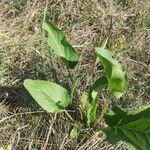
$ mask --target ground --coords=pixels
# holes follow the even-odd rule
[[[149,104],[150,66],[150,0],[64,0],[1,0],[0,3],[0,146],[5,147],[10,144],[14,149],[19,150],[27,149],[32,150],[68,150],[66,149],[87,150],[126,149],[126,147],[122,142],[115,145],[108,144],[104,134],[98,131],[89,136],[89,138],[80,142],[69,139],[69,134],[70,126],[67,119],[64,114],[50,114],[44,111],[32,99],[27,91],[23,88],[23,81],[27,78],[48,80],[58,82],[67,88],[71,84],[68,78],[68,73],[66,69],[58,58],[50,53],[46,41],[45,35],[41,28],[44,14],[44,10],[46,10],[46,19],[51,20],[63,30],[70,42],[81,55],[81,62],[71,74],[80,74],[80,81],[78,85],[78,93],[82,93],[84,89],[86,80],[90,69],[95,60],[94,48],[103,45],[105,40],[108,38],[105,48],[113,52],[128,74],[128,85],[126,93],[120,100],[120,104],[126,109],[134,109]],[[87,85],[87,89],[102,71],[100,64],[94,69],[93,78]],[[99,99],[101,107],[103,107],[103,97],[109,97],[104,90],[103,96]],[[71,116],[74,113],[70,112]]]

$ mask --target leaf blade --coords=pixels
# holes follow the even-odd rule
[[[102,130],[105,132],[105,133],[109,142],[115,144],[113,143],[117,143],[120,140],[122,140],[131,144],[137,149],[140,150],[148,150],[148,149],[150,146],[150,107],[144,109],[136,112],[126,112],[122,109],[120,107],[116,106],[112,111],[113,112],[108,112],[105,116],[105,120],[109,127],[108,127]],[[115,120],[118,119],[118,121]]]
[[[42,108],[49,112],[60,112],[64,110],[64,108],[68,106],[70,102],[70,98],[68,94],[66,89],[52,82],[50,82],[42,80],[35,80],[27,79],[24,81],[24,85],[27,90],[28,90],[31,95],[37,102]]]
[[[53,50],[63,61],[66,65],[73,69],[78,62],[79,60],[79,56],[78,54],[74,49],[71,44],[70,45],[68,41],[67,41],[65,36],[63,32],[52,23],[50,22],[44,22],[43,25],[43,29],[47,31],[48,33],[48,41],[47,39],[48,44]]]
[[[98,93],[101,92],[102,89],[107,85],[107,81],[105,76],[100,77],[98,80],[97,79],[91,88],[89,92],[88,100],[89,104],[88,102],[87,117],[87,122],[89,126],[92,122],[94,122],[96,118],[97,104],[98,106],[97,97]]]
[[[119,98],[124,94],[126,85],[127,83],[127,78],[126,74],[123,70],[121,66],[118,61],[112,58],[112,53],[111,53],[108,51],[102,48],[98,48],[100,47],[96,48],[96,52],[97,56],[101,62],[104,67],[105,74],[107,78],[108,82],[108,88],[110,92],[114,97]]]

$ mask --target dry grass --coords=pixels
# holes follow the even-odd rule
[[[50,56],[48,50],[41,28],[43,13],[46,3],[44,0],[1,0],[0,5],[0,89],[0,145],[4,147],[10,143],[16,150],[30,149],[29,150],[47,150],[51,149],[56,150],[74,149],[81,150],[85,150],[126,149],[122,142],[115,146],[109,145],[106,141],[105,136],[101,133],[95,133],[89,137],[86,141],[79,143],[70,139],[68,134],[70,126],[63,114],[57,116],[43,112],[37,105],[32,103],[31,99],[22,86],[22,81],[26,78],[42,79],[60,81],[66,88],[70,83],[67,71],[62,65],[60,61],[54,56]],[[94,53],[94,47],[102,45],[108,34],[111,18],[114,23],[112,28],[111,35],[106,46],[110,50],[114,51],[128,73],[129,83],[127,92],[120,102],[125,108],[135,108],[149,103],[149,79],[150,47],[150,2],[147,0],[143,1],[139,0],[80,0],[49,0],[48,6],[47,17],[61,27],[71,42],[82,55],[81,59],[81,63],[76,69],[74,73],[79,74],[87,74],[95,58]],[[85,78],[81,78],[78,86],[81,93],[85,84]],[[94,73],[94,78],[102,72],[96,69]],[[53,58],[55,65],[51,64]],[[93,82],[92,80],[89,84]]]

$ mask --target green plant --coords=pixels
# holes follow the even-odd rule
[[[70,137],[75,138],[80,134],[80,130],[83,134],[85,128],[88,128],[90,132],[92,128],[96,126],[104,115],[105,122],[107,127],[102,129],[105,133],[109,142],[116,143],[120,140],[124,141],[131,144],[136,148],[142,150],[147,150],[150,146],[150,108],[146,108],[137,112],[127,112],[123,110],[120,106],[116,106],[119,99],[125,92],[127,81],[127,77],[121,66],[117,60],[113,58],[112,53],[107,50],[103,48],[96,48],[96,54],[98,59],[101,63],[103,65],[105,74],[95,81],[93,85],[90,87],[89,92],[85,92],[79,97],[80,101],[79,109],[81,114],[80,121],[73,119],[71,115],[68,113],[67,108],[72,103],[73,97],[76,92],[76,85],[77,79],[71,77],[72,85],[70,88],[71,94],[63,87],[52,82],[47,81],[26,79],[24,82],[25,87],[42,108],[51,113],[58,112],[63,112],[66,114],[72,125],[72,129],[70,133]],[[47,31],[48,35],[48,44],[56,55],[59,56],[66,65],[68,69],[72,69],[76,66],[79,61],[79,55],[69,43],[66,39],[62,31],[56,27],[53,23],[49,22],[44,22],[43,29]],[[100,93],[103,88],[107,88],[110,93],[116,99],[116,105],[111,111],[107,105],[105,109],[109,112],[102,111],[100,116],[97,116],[96,114],[98,106],[98,93]],[[138,139],[139,143],[136,142]]]

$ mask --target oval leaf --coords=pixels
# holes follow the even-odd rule
[[[110,127],[108,127],[102,130],[106,133],[107,139],[110,143],[115,144],[120,140],[124,141],[131,144],[132,145],[138,150],[149,150],[150,146],[150,107],[143,110],[138,111],[134,112],[127,112],[121,109],[120,107],[116,106],[113,110],[108,112],[105,116],[105,120],[107,124]]]
[[[108,82],[108,88],[110,92],[114,97],[119,98],[124,94],[126,85],[127,83],[127,78],[126,74],[123,70],[121,66],[118,61],[112,58],[112,54],[108,51],[102,48],[96,48],[96,52],[97,56],[101,62],[104,67],[104,69]]]
[[[64,110],[64,108],[68,106],[70,102],[70,98],[66,89],[52,82],[45,81],[41,80],[35,80],[27,79],[24,81],[24,85],[27,90],[28,90],[31,95],[37,102],[42,108],[49,112],[60,112]]]
[[[48,41],[47,39],[48,44],[56,54],[60,57],[61,57],[61,58],[65,64],[71,68],[74,68],[76,64],[77,64],[79,60],[79,56],[77,52],[74,49],[71,44],[70,45],[68,41],[67,41],[65,36],[63,32],[54,25],[53,23],[49,22],[44,22],[43,25],[43,29],[47,31],[48,33]]]

